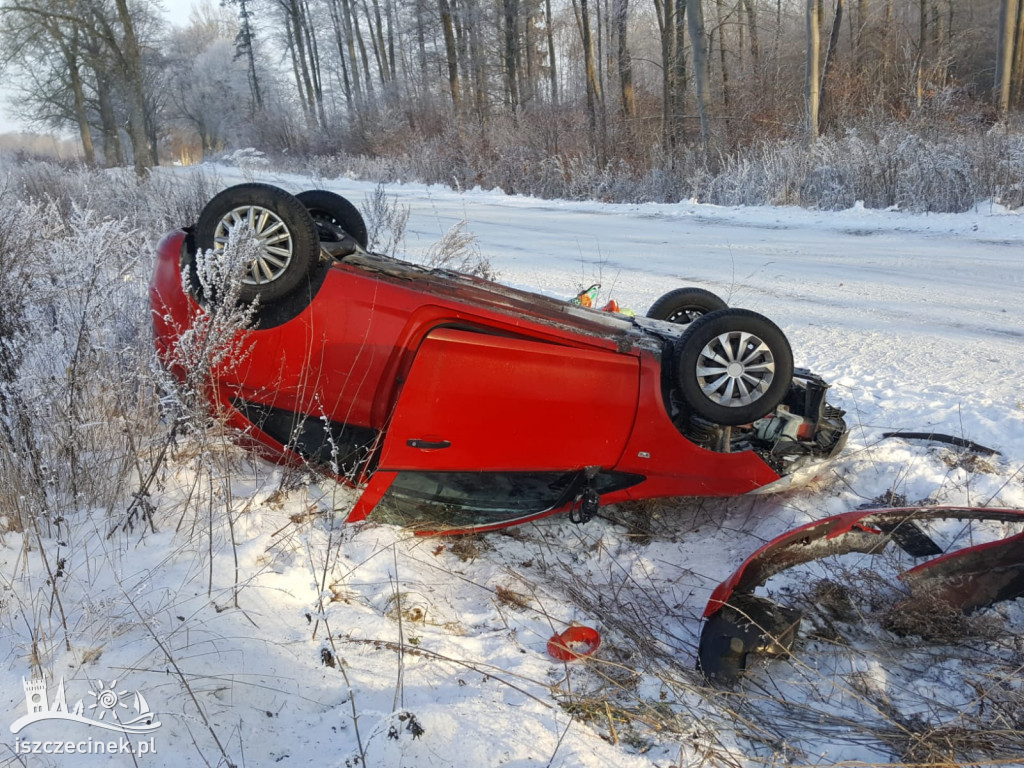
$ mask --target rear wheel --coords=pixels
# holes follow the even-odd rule
[[[271,185],[252,183],[231,187],[216,195],[202,210],[195,231],[196,246],[201,251],[212,250],[215,255],[223,255],[230,239],[238,234],[237,230],[245,230],[257,243],[256,255],[245,265],[239,299],[248,303],[258,298],[264,303],[276,301],[288,295],[307,279],[319,259],[319,240],[313,220],[302,203],[285,191]],[[198,284],[193,258],[193,285]]]
[[[368,246],[368,233],[364,219],[356,207],[345,197],[326,190],[309,190],[299,193],[296,197],[308,210],[315,223],[321,242],[340,242],[345,234],[351,237],[364,249]],[[338,227],[342,232],[338,232]]]
[[[755,312],[741,309],[723,309],[698,318],[691,323],[678,342],[677,383],[685,401],[698,416],[724,426],[734,426],[748,423],[763,417],[774,410],[783,399],[791,383],[793,371],[792,351],[785,335],[771,320]]]
[[[726,302],[712,292],[703,289],[692,287],[685,287],[671,291],[657,299],[647,312],[647,317],[683,325],[687,325],[699,317],[715,311],[727,308]]]

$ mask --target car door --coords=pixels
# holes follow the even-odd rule
[[[458,519],[448,527],[475,527],[531,518],[569,502],[580,488],[585,470],[591,484],[602,490],[622,485],[609,471],[618,463],[630,435],[636,414],[639,382],[639,360],[631,355],[448,327],[433,330],[420,345],[386,430],[377,472],[395,477],[389,495],[421,507],[443,508]]]
[[[387,431],[379,466],[386,470],[560,470],[593,466],[612,467],[617,463],[629,437],[638,403],[639,360],[634,356],[451,328],[439,328],[430,333],[421,345],[403,387]]]

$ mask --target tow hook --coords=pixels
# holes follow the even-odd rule
[[[593,485],[593,481],[601,467],[591,466],[584,469],[583,488],[576,496],[569,513],[569,520],[577,525],[586,523],[593,519],[599,509],[600,495]]]

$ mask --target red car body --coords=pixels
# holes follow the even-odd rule
[[[241,335],[241,351],[212,373],[209,396],[244,440],[276,460],[311,462],[363,490],[349,520],[363,520],[386,494],[447,509],[453,516],[427,526],[436,530],[500,527],[575,506],[588,487],[602,503],[666,496],[725,496],[743,494],[780,480],[780,467],[768,464],[765,450],[712,451],[687,438],[671,417],[662,359],[682,331],[667,323],[600,312],[462,274],[425,268],[365,252],[329,264],[300,304]],[[183,267],[194,250],[189,231],[177,230],[160,241],[150,293],[156,346],[162,361],[175,371],[175,346],[204,310],[184,286]],[[816,455],[829,455],[841,447],[841,433]]]

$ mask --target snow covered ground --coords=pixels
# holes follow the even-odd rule
[[[869,613],[861,622],[836,622],[831,635],[804,630],[794,659],[766,662],[730,693],[707,688],[694,670],[699,618],[711,589],[761,543],[794,526],[890,495],[917,502],[1024,507],[1024,229],[1021,215],[986,203],[967,214],[926,216],[858,209],[835,213],[790,209],[576,203],[395,184],[386,191],[411,209],[406,252],[415,260],[450,227],[463,219],[503,282],[566,298],[595,282],[602,294],[642,313],[660,294],[684,285],[701,286],[774,319],[789,336],[797,361],[834,383],[830,400],[847,410],[852,437],[844,453],[803,486],[778,494],[727,500],[675,500],[617,511],[579,527],[557,517],[500,533],[462,539],[421,539],[393,526],[340,524],[352,494],[327,482],[309,483],[230,448],[180,446],[156,496],[155,528],[109,538],[101,516],[84,517],[61,546],[66,629],[56,615],[36,544],[9,533],[1,552],[5,577],[0,696],[11,723],[26,712],[22,686],[32,655],[44,659],[51,698],[63,677],[69,706],[81,698],[95,719],[102,690],[112,691],[126,716],[135,690],[143,693],[161,726],[150,734],[155,753],[137,757],[8,755],[0,765],[232,765],[608,767],[886,764],[967,754],[1009,765],[1023,753],[1024,599],[985,610],[967,636],[953,644],[889,635]],[[604,644],[588,661],[564,665],[545,654],[547,638],[575,621],[600,629]],[[886,594],[858,562],[841,570],[830,564],[793,573],[771,588],[784,597],[824,578],[868,588],[867,603]],[[880,438],[897,429],[955,434],[1000,451],[995,457],[972,458],[948,447]],[[107,738],[93,726],[42,721],[3,739],[15,750],[27,740]],[[323,184],[360,204],[375,185],[341,180]],[[268,175],[263,179],[297,192],[314,184],[298,177]],[[220,168],[224,186],[241,179]]]

